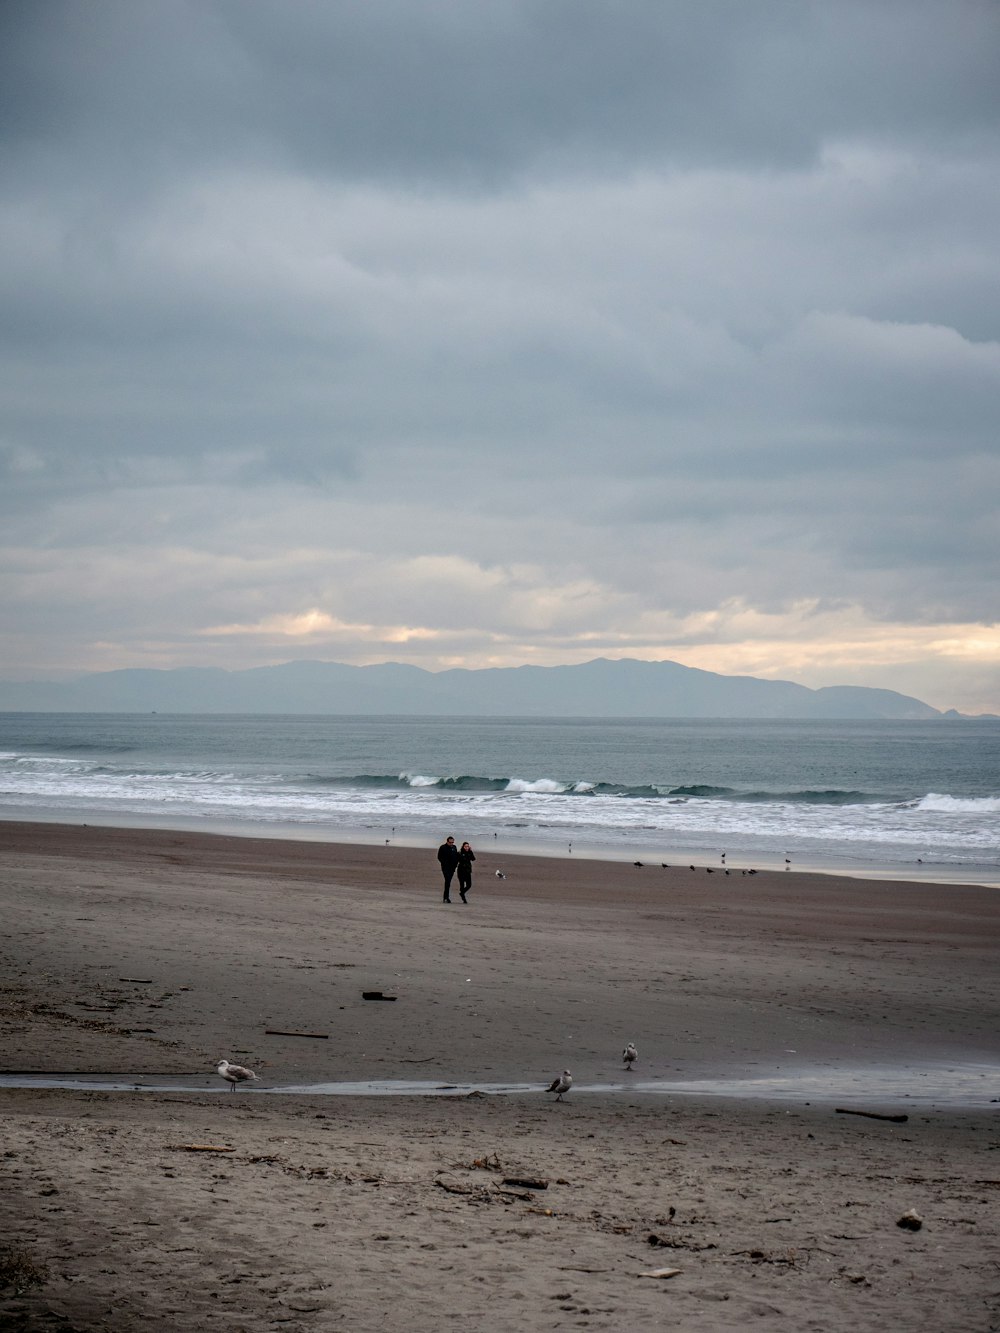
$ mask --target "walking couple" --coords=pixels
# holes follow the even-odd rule
[[[439,848],[437,855],[444,879],[443,903],[451,903],[450,890],[452,880],[457,870],[460,896],[463,903],[467,902],[467,893],[471,889],[472,875],[472,864],[476,859],[469,843],[464,841],[460,849],[456,846],[454,837],[449,836]]]

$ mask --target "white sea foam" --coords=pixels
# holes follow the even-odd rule
[[[509,793],[550,795],[563,794],[567,791],[567,784],[548,779],[529,780],[517,778],[511,778],[504,790]]]
[[[960,814],[963,813],[989,815],[1000,814],[1000,797],[961,798],[939,793],[930,793],[915,803],[915,808],[922,811]]]

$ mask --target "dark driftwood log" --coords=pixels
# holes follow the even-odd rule
[[[897,1123],[904,1123],[908,1121],[908,1114],[885,1114],[845,1108],[835,1108],[835,1113],[854,1115]]]
[[[362,993],[365,1000],[378,1001],[394,1001],[398,998],[395,996],[386,995],[381,991],[366,991]]]
[[[322,1033],[283,1030],[271,1029],[265,1029],[265,1035],[275,1035],[315,1039],[328,1039],[330,1034]]]
[[[503,1181],[504,1185],[519,1187],[531,1190],[540,1190],[547,1189],[548,1185],[548,1181],[540,1178],[516,1177],[505,1177]]]

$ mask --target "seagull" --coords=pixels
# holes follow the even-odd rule
[[[258,1077],[253,1070],[230,1062],[223,1058],[217,1065],[217,1073],[230,1084],[231,1092],[235,1090],[237,1084],[250,1081],[257,1081]]]
[[[631,1070],[633,1064],[637,1059],[638,1055],[637,1048],[633,1042],[629,1042],[625,1047],[623,1051],[623,1059],[627,1068]]]
[[[561,1101],[564,1094],[570,1090],[573,1081],[572,1076],[569,1070],[563,1070],[560,1076],[556,1077],[549,1086],[547,1092],[555,1092],[557,1095],[556,1100]]]
[[[506,879],[505,873],[498,869],[495,873],[497,879],[502,880]]]

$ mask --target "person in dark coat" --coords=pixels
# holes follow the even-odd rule
[[[471,889],[472,879],[472,864],[476,859],[469,842],[463,842],[458,854],[457,871],[460,895],[463,902],[467,902],[466,894]]]
[[[459,859],[459,852],[453,836],[449,836],[443,844],[438,849],[437,858],[441,867],[444,880],[443,902],[450,903],[450,887]]]

